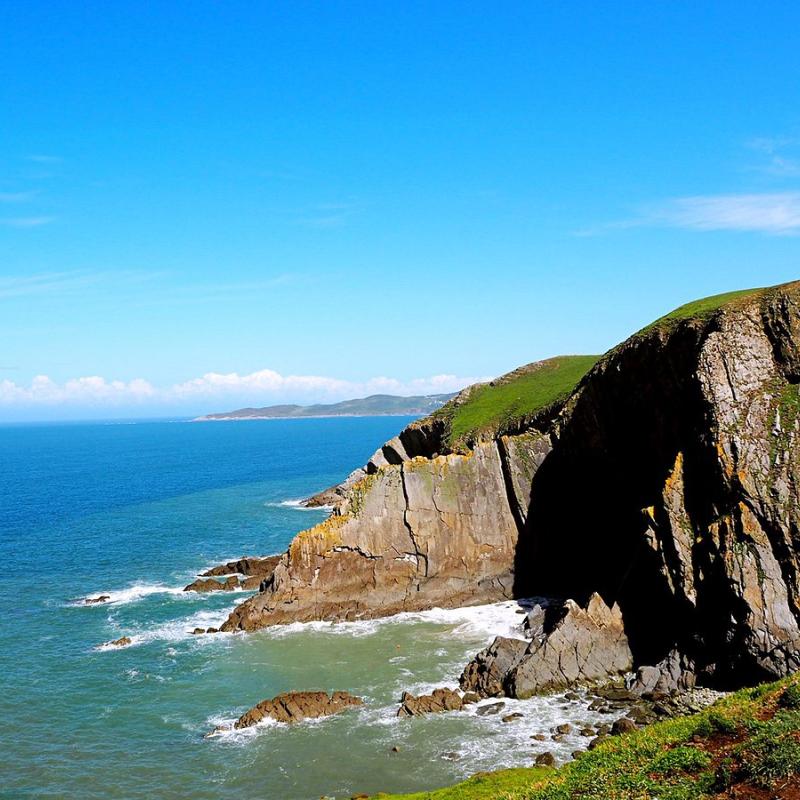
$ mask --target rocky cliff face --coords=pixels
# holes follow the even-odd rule
[[[758,680],[800,668],[800,610],[798,418],[800,414],[800,284],[792,284],[743,296],[719,306],[661,321],[608,353],[586,377],[566,403],[525,432],[479,443],[466,455],[448,453],[440,421],[431,418],[404,431],[331,496],[338,510],[327,522],[297,536],[265,590],[235,611],[225,628],[246,629],[292,620],[354,618],[443,605],[484,602],[513,595],[572,598],[584,605],[596,591],[609,606],[618,605],[635,666],[676,661],[710,681],[725,684]]]
[[[421,456],[375,466],[376,456],[365,473],[343,490],[336,512],[323,523],[298,535],[277,567],[266,590],[235,610],[223,629],[254,629],[264,625],[300,620],[365,618],[438,606],[468,605],[512,597],[518,536],[527,512],[527,492],[536,463],[549,451],[549,439],[541,434],[527,434],[510,443],[501,440],[481,444],[467,455],[447,454],[426,458]]]
[[[743,683],[782,674],[800,667],[798,584],[798,453],[800,284],[791,284],[738,299],[701,318],[670,320],[632,338],[602,360],[567,404],[554,431],[556,447],[533,479],[525,539],[531,549],[524,574],[526,588],[582,599],[595,590],[622,608],[626,631],[637,663],[653,664],[665,658],[676,648],[689,659],[700,674],[718,682]]]

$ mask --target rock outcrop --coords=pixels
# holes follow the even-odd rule
[[[258,595],[235,611],[223,627],[233,631],[295,620],[369,617],[435,606],[485,602],[512,596],[570,597],[582,608],[596,592],[609,608],[618,607],[635,668],[654,667],[640,675],[641,686],[687,682],[689,674],[714,685],[738,685],[776,677],[800,668],[800,438],[800,283],[700,303],[675,311],[608,353],[587,374],[565,402],[551,403],[546,414],[512,423],[492,439],[471,441],[469,452],[450,453],[441,413],[408,427],[327,498],[336,508],[329,520],[297,537]],[[533,685],[547,684],[546,676],[534,675]]]
[[[467,665],[460,679],[461,688],[485,696],[502,695],[522,699],[535,695],[613,678],[630,671],[634,662],[624,631],[621,613],[617,605],[610,609],[596,593],[583,609],[569,599],[562,605],[553,605],[546,609],[542,629],[531,642],[497,637],[490,647],[480,653]]]
[[[232,591],[240,588],[244,590],[252,590],[259,589],[269,581],[276,566],[280,562],[281,556],[270,556],[262,558],[247,557],[214,567],[201,574],[200,578],[185,587],[183,591],[192,591],[204,593],[215,591]],[[215,577],[225,577],[225,581],[216,581]]]
[[[279,722],[290,723],[332,715],[351,707],[363,705],[363,701],[347,692],[335,691],[330,694],[319,691],[287,692],[261,702],[242,715],[234,724],[234,728],[239,729],[249,727],[258,723],[267,717]]]
[[[397,713],[397,717],[416,716],[431,713],[462,710],[464,706],[464,701],[459,693],[449,688],[437,688],[429,695],[415,696],[408,692],[404,692],[401,698],[401,704]]]
[[[279,555],[264,557],[246,557],[220,565],[214,567],[202,573],[200,577],[217,577],[237,574],[249,577],[265,577],[271,574],[280,559]]]
[[[198,579],[185,587],[182,591],[191,591],[205,593],[216,591],[232,591],[239,588],[240,582],[238,578],[234,576],[230,576],[223,581],[218,581],[212,578],[202,579]]]

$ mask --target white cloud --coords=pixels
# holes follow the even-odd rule
[[[785,192],[702,195],[675,198],[645,209],[635,218],[603,224],[575,232],[579,236],[593,236],[617,230],[645,227],[668,227],[699,231],[723,231],[756,232],[772,235],[791,235],[800,233],[800,191]]]
[[[788,234],[800,231],[800,192],[783,192],[759,194],[729,194],[685,197],[676,199],[653,212],[653,221],[672,226],[706,231],[717,230],[753,231],[775,234]]]
[[[352,381],[324,376],[304,375],[283,375],[273,370],[265,369],[248,374],[211,372],[191,380],[160,388],[141,378],[129,381],[109,380],[99,376],[86,376],[58,383],[45,375],[35,376],[27,386],[7,379],[0,380],[0,407],[81,406],[106,408],[155,405],[162,407],[196,406],[200,403],[217,403],[229,400],[246,405],[255,405],[286,401],[329,402],[380,393],[404,395],[435,394],[453,392],[485,378],[459,377],[448,373],[404,381],[382,376],[362,381]],[[208,410],[226,410],[215,407]]]

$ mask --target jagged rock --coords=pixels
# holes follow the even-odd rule
[[[397,717],[412,716],[419,716],[423,714],[459,710],[463,709],[463,700],[458,693],[448,688],[437,688],[429,695],[415,696],[408,692],[403,693],[400,707],[397,713]]]
[[[105,603],[110,600],[110,595],[103,595],[92,598],[85,598],[84,603],[88,605],[99,604]]]
[[[183,591],[192,591],[204,593],[215,591],[232,591],[239,588],[239,578],[232,576],[227,578],[223,583],[212,578],[204,579],[198,579],[193,582],[184,588]]]
[[[676,650],[672,650],[659,664],[652,666],[643,666],[639,668],[629,688],[633,694],[643,694],[650,693],[667,694],[679,691],[687,691],[693,688],[696,682],[696,676],[694,672],[694,666],[691,661]]]
[[[523,699],[537,693],[554,691],[576,685],[609,678],[631,669],[632,659],[618,607],[609,609],[598,595],[593,595],[584,610],[570,599],[560,606],[549,607],[540,635],[530,642],[497,637],[490,647],[476,655],[463,672],[460,681],[462,689],[476,691],[484,696],[503,694]]]
[[[234,728],[239,729],[249,727],[268,717],[280,722],[291,723],[307,719],[313,719],[334,714],[351,707],[363,705],[363,700],[346,692],[336,691],[329,695],[325,692],[307,691],[305,692],[289,692],[261,702],[242,715],[234,724]]]
[[[521,661],[529,646],[529,642],[505,637],[496,637],[490,646],[477,654],[465,668],[460,678],[460,685],[463,691],[476,692],[479,696],[486,697],[501,695],[504,691],[504,682],[509,672]]]
[[[246,557],[214,567],[202,573],[200,577],[217,577],[235,574],[240,574],[249,577],[264,577],[270,575],[281,558],[279,555],[259,558],[255,557]]]
[[[108,646],[125,647],[132,644],[132,639],[126,635],[115,640],[110,641],[105,644]]]
[[[523,627],[525,634],[528,638],[535,638],[542,635],[544,631],[544,626],[546,614],[544,605],[539,604],[535,604],[527,614]]]

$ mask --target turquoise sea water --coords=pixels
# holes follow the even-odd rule
[[[340,480],[408,422],[399,417],[191,424],[183,421],[0,426],[0,615],[0,657],[2,661],[0,791],[2,797],[83,798],[288,798],[348,797],[355,792],[408,791],[448,784],[479,770],[529,763],[545,746],[529,737],[560,721],[589,719],[584,707],[557,698],[508,704],[510,710],[523,709],[525,719],[512,725],[473,713],[435,715],[425,719],[399,720],[395,717],[400,692],[454,684],[465,661],[498,633],[510,632],[520,619],[513,603],[462,610],[436,611],[365,623],[291,625],[250,634],[192,637],[192,627],[218,625],[247,593],[185,594],[180,589],[208,566],[241,556],[282,552],[296,532],[324,518],[325,511],[299,509],[289,503]],[[202,735],[263,699],[291,689],[347,689],[365,698],[365,708],[297,726],[268,725],[208,740]],[[134,644],[121,650],[97,647],[126,634]],[[82,598],[110,593],[109,604],[87,607]],[[586,743],[576,738],[556,746],[565,754]]]

